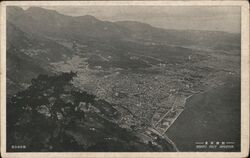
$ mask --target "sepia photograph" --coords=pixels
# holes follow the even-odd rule
[[[204,154],[232,154],[244,156],[248,153],[249,129],[249,42],[248,21],[249,8],[248,3],[218,2],[203,3],[193,2],[185,2],[115,1],[56,2],[34,2],[9,2],[1,3],[1,154],[6,157],[26,157],[30,154],[34,156],[45,153],[49,155],[63,157],[76,154],[92,157],[97,156],[103,157],[114,156],[118,157],[136,155],[141,158],[143,154],[159,154],[163,156],[175,153],[188,155],[194,152]]]

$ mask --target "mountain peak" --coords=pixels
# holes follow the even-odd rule
[[[124,27],[130,30],[136,31],[140,31],[147,30],[155,29],[154,27],[149,24],[136,21],[132,21],[126,20],[128,21],[120,21],[114,22],[118,25]]]
[[[9,10],[14,11],[24,11],[24,9],[20,7],[14,6],[8,6],[7,8],[8,12]]]
[[[42,14],[59,14],[57,11],[49,9],[47,9],[39,7],[30,7],[26,10],[25,11],[25,12],[35,14],[37,13]]]
[[[88,15],[79,16],[76,18],[85,20],[90,21],[101,21],[99,20],[95,17],[91,15],[90,15],[86,14]]]
[[[24,13],[24,10],[20,7],[12,6],[8,6],[6,11],[7,13],[8,18],[7,19],[11,16],[16,17],[19,15],[19,16]]]

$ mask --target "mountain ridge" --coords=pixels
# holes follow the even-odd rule
[[[43,10],[45,12],[50,11],[48,12],[59,14],[61,15],[75,18],[86,17],[92,18],[100,21],[107,21],[112,23],[129,22],[134,22],[143,24],[147,25],[151,25],[149,26],[159,29],[163,29],[167,31],[183,31],[200,32],[210,32],[225,33],[238,35],[241,33],[234,32],[230,32],[218,30],[208,30],[194,29],[190,29],[186,30],[182,29],[173,29],[160,27],[154,26],[151,24],[139,21],[133,20],[122,20],[112,21],[112,22],[108,20],[103,20],[99,19],[96,17],[92,15],[88,14],[82,15],[78,15],[76,16],[64,14],[60,12],[59,12],[56,10],[39,7],[36,7],[32,6],[25,10],[19,7],[18,8],[22,9],[24,11],[37,10],[35,9]]]
[[[100,20],[91,15],[74,17],[61,14],[56,11],[46,9],[37,7],[32,7],[26,10],[19,7],[7,7],[7,47],[12,49],[7,49],[7,57],[10,51],[14,56],[17,52],[19,56],[23,54],[25,57],[28,53],[30,58],[34,60],[38,67],[49,67],[49,62],[65,60],[73,55],[77,55],[76,50],[70,46],[72,42],[76,42],[80,45],[89,45],[84,51],[94,53],[101,50],[101,52],[114,57],[115,61],[107,63],[99,63],[107,66],[118,65],[124,69],[128,63],[138,66],[138,61],[131,59],[125,54],[132,51],[139,55],[143,50],[144,54],[152,55],[156,54],[166,56],[165,59],[174,63],[178,58],[182,60],[192,53],[193,49],[186,49],[194,46],[200,49],[207,49],[228,51],[235,50],[240,50],[240,36],[221,32],[193,31],[183,31],[175,30],[167,31],[161,28],[156,28],[148,24],[134,21],[111,22]],[[91,63],[96,66],[96,62],[94,59]],[[140,61],[141,66],[148,65]],[[34,73],[33,77],[39,74],[39,71]],[[12,78],[19,78],[15,74]],[[67,46],[65,46],[65,41]]]
[[[223,41],[218,44],[222,44],[231,40],[235,41],[234,42],[240,38],[239,34],[230,33],[219,31],[181,30],[176,30],[160,28],[155,27],[149,24],[144,23],[136,21],[116,21],[118,22],[103,21],[91,15],[77,16],[76,17],[62,14],[56,11],[46,9],[37,7],[33,7],[26,10],[22,10],[19,8],[19,15],[21,11],[23,11],[24,15],[31,17],[33,20],[28,21],[25,18],[17,20],[15,23],[22,29],[28,31],[32,31],[32,27],[35,33],[42,32],[42,34],[49,36],[55,36],[59,37],[64,38],[70,37],[82,40],[86,40],[83,36],[87,37],[91,37],[103,39],[104,38],[109,40],[116,39],[129,39],[133,38],[137,39],[152,40],[162,42],[169,42],[173,44],[184,45],[182,44],[190,45],[194,45],[198,42],[203,44],[200,45],[207,47],[212,44],[210,39],[215,37],[219,39],[218,41]],[[14,21],[15,17],[8,8],[7,13],[10,20]],[[44,26],[43,24],[47,24],[49,26]],[[39,25],[35,24],[38,23]]]

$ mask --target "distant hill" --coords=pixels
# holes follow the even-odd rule
[[[126,28],[133,32],[133,37],[138,38],[142,40],[146,40],[162,42],[164,43],[177,45],[180,46],[194,46],[203,48],[207,48],[219,50],[229,49],[239,49],[240,45],[240,36],[239,34],[229,33],[217,31],[210,31],[188,30],[170,30],[159,28],[154,27],[148,24],[140,23],[142,22],[130,21],[120,21],[115,23],[119,25],[120,26]]]
[[[50,37],[59,38],[75,39],[84,40],[88,40],[89,37],[96,38],[104,39],[111,38],[120,38],[128,33],[123,30],[118,26],[110,22],[101,21],[90,15],[75,17],[68,16],[57,13],[59,12],[44,9],[37,7],[30,7],[29,9],[20,11],[20,8],[14,7],[9,7],[7,10],[7,18],[14,23],[21,29],[26,32],[32,32],[32,33]],[[14,12],[18,12],[18,14],[11,14]]]
[[[138,107],[143,118],[142,126],[146,126],[147,114],[152,112],[151,107],[159,103],[158,94],[165,94],[160,98],[166,98],[167,90],[181,91],[189,88],[189,82],[195,86],[194,90],[199,89],[202,81],[212,76],[215,81],[218,74],[213,72],[222,71],[231,75],[240,70],[237,64],[240,59],[240,34],[221,32],[189,30],[170,30],[154,27],[148,24],[134,21],[123,21],[115,22],[103,21],[89,15],[74,17],[61,14],[56,11],[35,7],[31,7],[26,10],[18,7],[7,7],[7,81],[8,105],[10,114],[8,119],[11,120],[9,139],[20,144],[29,144],[29,150],[60,151],[75,151],[69,148],[70,144],[75,146],[77,151],[172,151],[172,146],[161,138],[150,137],[136,133],[132,127],[127,131],[116,121],[121,120],[129,123],[129,118],[122,120],[118,111],[114,110],[117,104],[112,102],[113,92],[121,88],[125,89],[124,96],[129,97],[126,109],[133,111],[138,110],[128,108],[138,104],[129,101],[137,101],[145,97],[147,102],[152,98],[157,98],[157,103]],[[180,116],[179,123],[183,127],[174,129],[178,124],[173,124],[171,129],[177,135],[185,130],[178,129],[193,127],[186,126],[187,116],[199,107],[203,111],[214,111],[215,107],[205,108],[194,104],[197,108],[187,107],[186,111]],[[92,92],[85,90],[85,86],[89,86],[99,92],[92,97]],[[78,113],[80,105],[85,109],[85,113]],[[196,102],[202,103],[204,96],[200,96]],[[211,124],[219,122],[213,121],[214,117],[208,117]],[[195,111],[193,118],[199,118],[200,114]],[[13,129],[20,129],[21,138]],[[151,140],[147,144],[143,141],[140,137]],[[86,111],[86,105],[90,104],[92,109]],[[82,85],[73,79],[79,79],[80,83],[87,81]],[[27,137],[26,129],[33,137]],[[110,102],[97,98],[102,96]],[[97,81],[105,78],[106,83]],[[79,71],[76,73],[66,73],[69,71]],[[50,107],[53,112],[46,113]],[[148,98],[146,91],[151,92]],[[151,87],[150,91],[143,87]],[[183,126],[180,118],[184,118]],[[138,91],[143,93],[131,94]],[[197,128],[201,124],[194,124]],[[217,128],[221,124],[215,124]],[[93,99],[89,102],[88,97]],[[160,85],[167,85],[166,88]],[[9,147],[14,143],[10,142]],[[126,90],[129,95],[125,95]],[[222,112],[224,107],[220,107]],[[87,116],[84,121],[83,116]],[[79,76],[75,77],[78,72]]]
[[[109,41],[120,40],[137,40],[150,41],[163,42],[169,44],[173,44],[181,46],[195,46],[199,47],[215,49],[219,50],[230,49],[238,49],[240,46],[240,35],[236,34],[216,31],[203,31],[183,30],[185,31],[177,30],[168,30],[154,27],[150,25],[139,22],[133,21],[124,21],[114,22],[102,21],[97,19],[93,16],[89,15],[74,17],[61,14],[53,10],[49,10],[37,7],[31,7],[25,11],[20,8],[14,7],[8,7],[7,12],[7,16],[8,20],[12,22],[22,30],[26,32],[30,32],[34,34],[39,34],[45,36],[57,38],[64,38],[75,40],[87,40],[90,38]]]
[[[23,32],[17,27],[11,23],[12,22],[7,21],[7,65],[8,93],[14,93],[24,88],[29,84],[31,79],[41,74],[51,74],[50,66],[48,63],[52,62],[65,60],[72,56],[72,51],[61,45],[55,42],[48,39],[42,37],[34,36],[30,33]]]
[[[240,50],[240,35],[223,32],[201,31],[190,31],[168,30],[154,27],[150,25],[134,21],[124,21],[114,22],[102,21],[90,15],[74,17],[61,14],[56,11],[35,7],[31,7],[27,10],[17,7],[7,7],[7,62],[8,66],[7,75],[9,83],[13,83],[11,87],[24,87],[19,84],[28,84],[31,79],[41,73],[51,73],[50,66],[50,62],[64,61],[76,54],[76,50],[63,44],[61,41],[65,41],[71,43],[75,41],[79,44],[88,45],[88,47],[83,51],[94,54],[97,51],[107,56],[112,56],[112,60],[108,61],[99,61],[97,57],[92,60],[89,58],[90,65],[96,66],[97,61],[104,67],[132,68],[149,67],[151,63],[145,63],[145,61],[134,60],[130,58],[129,52],[140,55],[149,55],[155,57],[159,57],[171,63],[181,62],[194,52],[191,48],[218,50],[226,50],[231,51],[236,50]],[[14,92],[18,89],[9,87],[9,90]],[[16,78],[20,78],[20,83],[16,83]],[[17,65],[22,65],[22,68],[16,69]],[[158,64],[155,60],[153,64]]]

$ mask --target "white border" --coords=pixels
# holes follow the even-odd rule
[[[185,157],[189,158],[202,157],[206,158],[211,157],[247,157],[249,150],[249,6],[247,1],[10,1],[6,2],[2,2],[1,5],[1,41],[1,87],[1,135],[1,155],[4,157],[16,157],[25,158],[30,157],[34,158],[39,157],[61,157],[59,158],[80,157],[92,158],[99,157],[144,157],[148,158],[155,157],[159,158],[172,157]],[[14,153],[6,153],[6,112],[5,114],[6,108],[6,6],[10,6],[15,6],[82,6],[132,6],[130,5],[139,6],[208,6],[240,6],[241,8],[241,55],[241,152],[156,152],[152,153],[148,152],[82,152],[52,152]]]

